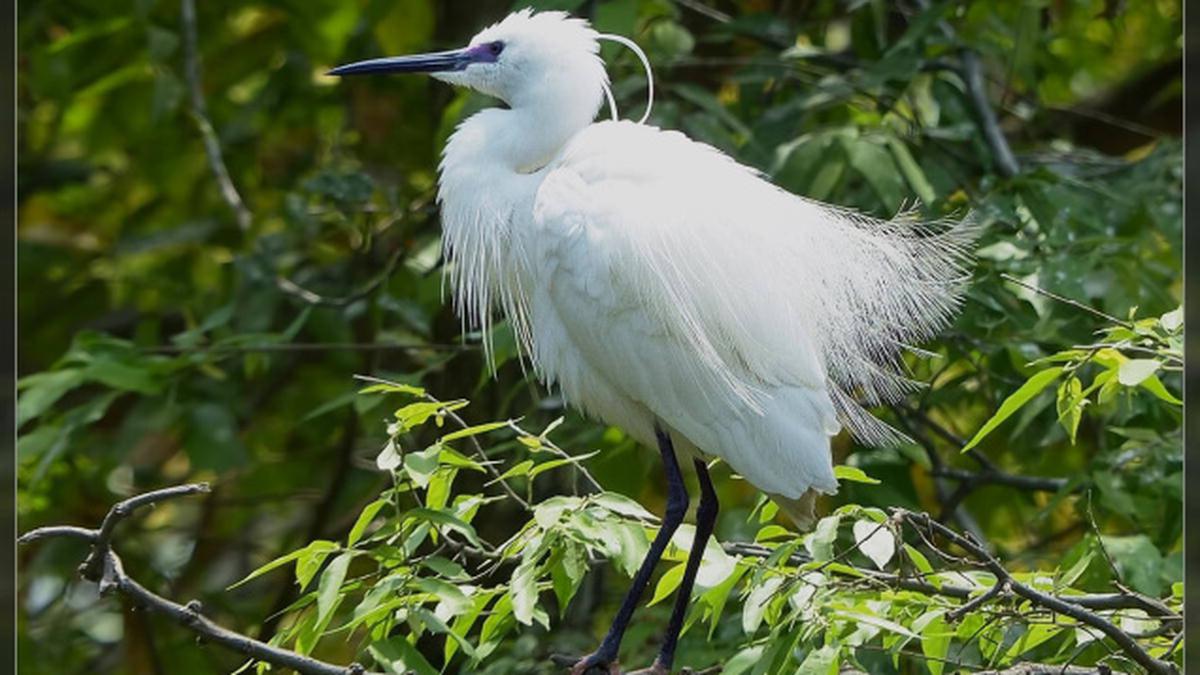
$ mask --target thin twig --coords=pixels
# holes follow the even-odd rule
[[[1003,279],[1037,294],[1068,305],[1092,314],[1108,321],[1127,328],[1133,328],[1133,323],[1123,320],[1083,303],[1054,293],[1030,284],[1008,273],[1000,273]]]
[[[226,354],[289,352],[325,352],[348,351],[370,352],[385,351],[437,351],[450,352],[475,351],[479,349],[478,345],[460,344],[364,342],[334,342],[332,343],[279,343],[257,344],[219,344],[190,346],[170,345],[158,345],[142,349],[149,353],[172,354],[209,353]]]
[[[284,276],[280,275],[276,277],[276,285],[282,291],[312,305],[338,308],[342,308],[350,305],[369,296],[389,281],[405,250],[401,248],[390,256],[383,270],[373,279],[358,290],[344,296],[324,296],[304,287]]]
[[[514,421],[510,420],[508,426],[519,434],[540,439],[543,445],[560,458],[572,461],[572,467],[579,472],[585,478],[595,491],[600,492],[604,491],[602,485],[598,482],[587,468],[583,466],[581,462],[575,462],[572,455],[550,440],[543,435],[538,435],[532,434],[521,427]]]
[[[703,4],[697,0],[674,0],[676,4],[721,23],[728,23],[732,21],[732,17],[721,11]]]
[[[117,524],[137,509],[166,499],[210,491],[206,484],[191,484],[150,492],[122,501],[111,508],[99,528],[93,529],[65,526],[57,526],[35,529],[20,537],[17,542],[24,544],[55,536],[81,538],[93,543],[88,557],[79,569],[82,577],[98,582],[101,595],[116,591],[131,599],[137,607],[150,609],[170,619],[206,640],[256,660],[291,669],[303,675],[369,675],[362,665],[336,666],[241,635],[220,626],[203,616],[201,604],[197,601],[182,605],[153,593],[128,575],[121,560],[111,547],[113,533]],[[93,567],[99,572],[95,577],[90,576]]]
[[[509,496],[513,499],[527,512],[532,512],[532,507],[529,502],[519,495],[501,476],[499,470],[495,468],[476,437],[473,435],[466,438],[485,468],[501,486]],[[467,429],[471,426],[454,411],[446,411],[446,415],[462,429]],[[425,397],[429,402],[441,403],[437,399],[426,393]]]
[[[998,582],[982,594],[966,602],[954,609],[947,612],[945,616],[947,620],[956,621],[976,609],[998,597],[1009,593],[1009,586],[1007,582]]]
[[[210,169],[216,180],[222,197],[234,214],[239,228],[244,232],[250,228],[253,218],[230,176],[216,132],[208,116],[206,103],[203,93],[200,60],[197,41],[196,13],[194,0],[181,0],[181,18],[184,46],[184,69],[191,96],[191,111],[202,137]]]
[[[475,436],[469,436],[466,440],[470,443],[475,453],[481,460],[481,464],[485,469],[510,497],[514,500],[527,512],[532,512],[532,507],[529,502],[522,497],[501,477],[501,473],[496,469],[479,442]],[[470,425],[454,411],[445,409],[444,414],[462,429],[469,429]],[[355,379],[372,383],[396,386],[398,383],[371,376],[359,375],[354,375]],[[429,402],[439,404],[444,403],[426,392],[422,397]]]

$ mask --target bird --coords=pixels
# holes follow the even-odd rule
[[[962,302],[978,228],[972,217],[923,221],[913,207],[885,220],[790,193],[720,150],[649,122],[654,80],[645,54],[627,37],[600,33],[587,21],[562,12],[521,10],[482,30],[462,49],[364,60],[333,68],[331,76],[419,73],[496,98],[505,105],[484,109],[461,122],[445,144],[439,168],[438,193],[449,282],[463,327],[490,336],[497,317],[506,317],[533,372],[569,404],[661,453],[668,497],[661,525],[608,631],[596,649],[573,664],[571,674],[619,673],[619,645],[661,555],[685,516],[690,503],[681,466],[691,460],[700,490],[693,542],[660,650],[652,665],[636,673],[669,674],[696,574],[720,509],[708,469],[716,458],[772,499],[801,527],[812,526],[816,496],[837,492],[830,440],[845,428],[864,445],[892,445],[906,438],[867,409],[899,399],[920,386],[905,368],[904,355],[948,325]],[[599,44],[608,39],[637,51],[649,74],[649,105],[641,121],[619,120]],[[606,102],[614,119],[597,119]]]

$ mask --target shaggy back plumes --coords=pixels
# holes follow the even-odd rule
[[[597,233],[610,233],[608,269],[620,269],[641,306],[668,331],[690,344],[699,372],[679,374],[696,382],[718,382],[746,408],[759,411],[772,388],[790,385],[826,386],[843,423],[865,444],[886,444],[904,437],[866,412],[862,407],[897,400],[918,385],[907,378],[901,355],[948,324],[959,305],[976,230],[973,220],[920,222],[912,209],[886,221],[786,193],[710,146],[691,141],[680,134],[624,122],[595,124],[571,142],[558,164],[571,169],[588,188],[583,215]],[[539,201],[552,202],[544,187]],[[814,353],[821,366],[810,363]]]
[[[826,234],[821,248],[831,256],[811,271],[824,289],[825,320],[817,333],[828,371],[834,403],[844,421],[860,441],[872,445],[887,445],[905,438],[864,410],[856,402],[872,405],[894,402],[921,385],[908,378],[902,354],[939,333],[956,315],[969,274],[970,251],[979,231],[972,215],[958,222],[944,220],[921,222],[915,207],[885,221],[826,205],[818,205]],[[814,264],[821,256],[813,255]]]

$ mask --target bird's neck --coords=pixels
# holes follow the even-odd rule
[[[575,135],[592,123],[596,114],[596,106],[586,101],[534,101],[520,102],[497,116],[498,132],[494,141],[493,156],[515,172],[525,174],[536,172],[551,162]]]

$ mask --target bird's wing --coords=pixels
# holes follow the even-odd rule
[[[731,401],[761,414],[787,391],[826,390],[841,419],[864,442],[883,443],[899,435],[862,409],[855,400],[876,403],[895,399],[911,389],[899,357],[909,345],[926,339],[949,321],[958,304],[973,228],[968,222],[921,224],[909,213],[884,221],[791,195],[712,147],[691,141],[681,134],[626,122],[598,123],[578,135],[548,169],[534,204],[535,230],[558,250],[544,252],[546,264],[555,264],[560,286],[579,290],[574,297],[560,290],[559,303],[580,302],[626,316],[644,317],[644,328],[686,346],[687,362],[678,376],[720,388],[705,395]]]

